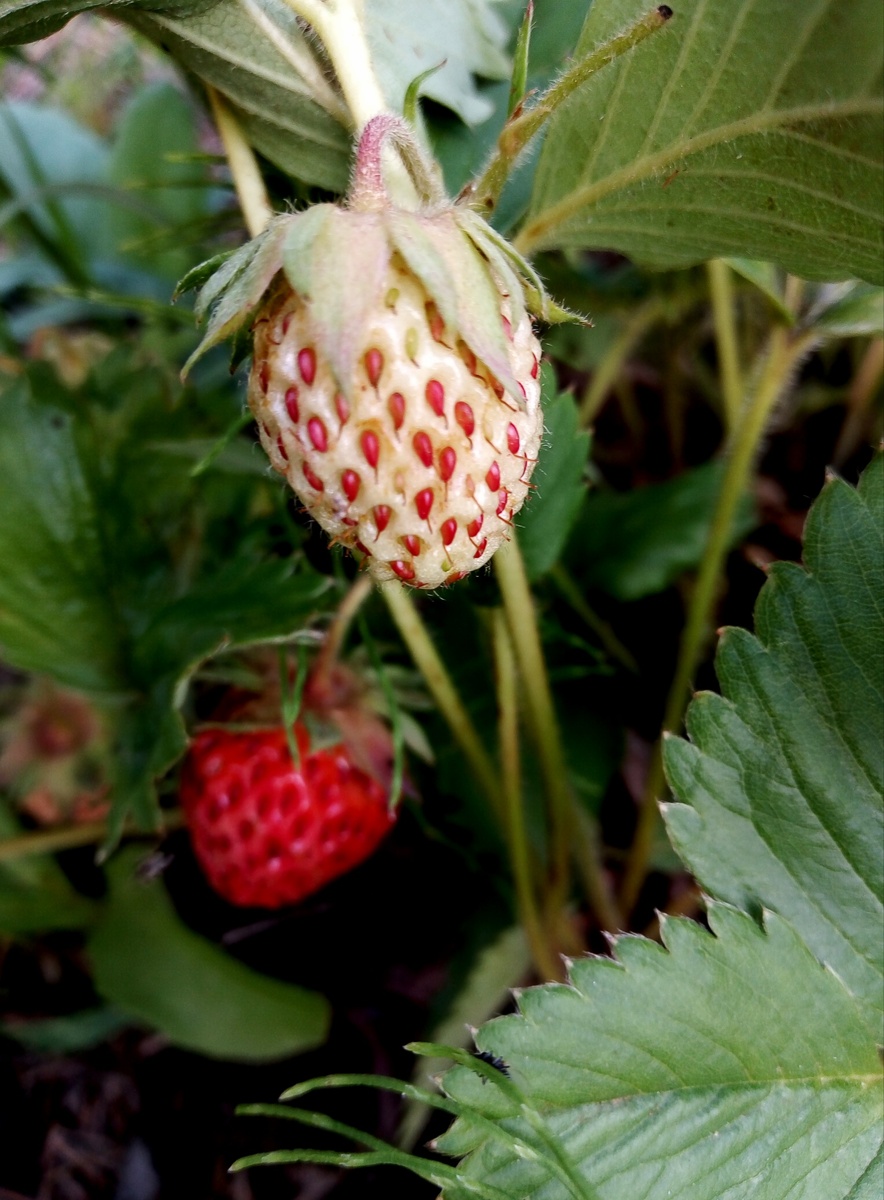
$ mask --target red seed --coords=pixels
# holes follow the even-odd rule
[[[444,330],[444,321],[436,305],[433,301],[428,301],[425,306],[428,323],[432,338],[438,342],[442,342]]]
[[[456,466],[457,456],[455,450],[451,447],[444,447],[439,455],[439,474],[442,481],[447,482],[451,479]]]
[[[357,472],[349,469],[342,472],[341,479],[342,488],[348,500],[352,503],[356,498],[360,489],[361,480]]]
[[[320,417],[313,417],[308,421],[307,428],[310,439],[315,449],[321,452],[326,452],[328,443],[326,427]]]
[[[405,400],[401,393],[392,393],[389,398],[388,403],[388,408],[392,418],[395,430],[399,430],[403,424],[405,412]]]
[[[269,367],[266,362],[262,362],[258,374],[259,384],[262,392],[266,394],[269,382]]]
[[[520,439],[518,431],[516,427],[513,423],[509,423],[507,429],[507,444],[509,449],[512,454],[517,454],[520,448]]]
[[[525,388],[521,381],[517,380],[517,385],[521,394],[522,398],[527,402],[527,393]]]
[[[443,386],[438,380],[432,379],[426,384],[425,395],[428,403],[436,415],[440,417],[444,417],[444,407],[445,395]]]
[[[288,462],[288,456],[281,434],[277,439],[277,445],[279,452],[283,458]]]
[[[369,381],[372,386],[377,386],[379,380],[384,366],[384,358],[382,352],[376,348],[371,348],[364,354],[364,362]]]
[[[467,346],[465,342],[461,341],[458,344],[458,349],[462,359],[470,373],[475,376],[477,368],[477,361],[476,356],[471,349]]]
[[[478,534],[482,527],[484,518],[482,514],[481,514],[468,525],[467,532],[470,539],[474,539]]]
[[[512,341],[512,328],[510,320],[503,314],[501,318],[503,325],[505,334],[508,340]]]
[[[377,435],[372,431],[366,431],[361,435],[360,442],[362,452],[368,464],[373,468],[377,467],[379,456],[379,443]]]
[[[497,491],[500,485],[500,470],[497,462],[493,461],[486,474],[485,480],[488,487],[491,491]]]
[[[284,337],[286,335],[290,326],[292,315],[291,313],[287,313],[283,319],[282,324],[282,333]]]
[[[461,580],[465,577],[466,572],[456,571],[458,572],[453,572],[446,576],[445,583],[446,585],[455,583]]]
[[[379,533],[383,532],[387,526],[389,522],[391,514],[391,510],[389,506],[385,505],[378,505],[374,507],[374,518],[376,527]]]
[[[433,460],[433,452],[431,440],[425,431],[420,431],[413,436],[413,445],[416,453],[422,462],[427,467],[431,467]]]
[[[402,541],[405,547],[412,556],[419,556],[421,549],[421,541],[418,536],[409,534],[402,537]]]
[[[452,543],[457,532],[457,521],[453,518],[448,518],[442,525],[440,529],[443,545],[447,547]]]
[[[309,385],[313,383],[316,371],[316,359],[314,349],[307,347],[300,350],[297,358],[299,371],[304,382]]]
[[[432,489],[428,488],[422,490],[416,494],[414,502],[419,516],[422,520],[426,520],[431,510],[434,499],[434,493]]]
[[[341,518],[343,524],[349,527],[354,527],[358,526],[358,520],[354,518],[346,517]]]
[[[537,379],[539,371],[539,361],[537,357],[533,355],[533,364],[531,370],[531,375],[532,379]]]
[[[307,482],[315,491],[324,492],[324,485],[322,481],[311,469],[307,463],[304,463],[302,469]]]
[[[357,538],[354,543],[355,548],[367,556],[371,554],[370,550]]]
[[[487,537],[479,544],[473,556],[475,560],[476,559],[480,558],[484,553],[487,547]]]
[[[496,515],[500,516],[507,506],[509,498],[509,493],[505,487],[498,492],[498,502],[496,511]]]
[[[297,387],[293,386],[287,389],[285,396],[285,403],[288,414],[291,420],[296,423],[299,419],[299,406],[298,402],[299,396],[299,392]]]
[[[457,423],[462,429],[468,438],[472,437],[475,426],[475,420],[472,408],[469,404],[463,401],[458,401],[455,405],[455,419]]]
[[[498,380],[493,378],[489,381],[492,389],[495,395],[499,400],[503,399],[505,391],[503,384]]]
[[[395,560],[388,563],[393,572],[402,580],[407,582],[413,580],[415,576],[415,572],[412,566],[408,563],[401,560]]]
[[[349,405],[343,395],[338,392],[335,396],[335,404],[338,417],[341,425],[345,424],[349,417],[350,413]]]

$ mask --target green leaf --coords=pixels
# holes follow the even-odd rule
[[[714,6],[702,0],[682,0],[666,27],[584,83],[552,119],[537,170],[531,208],[519,245],[528,252],[566,246],[616,249],[656,268],[685,266],[710,257],[732,255],[771,260],[808,279],[838,279],[854,275],[880,284],[884,280],[882,139],[882,25],[878,0],[819,0],[812,4],[761,5],[749,0]],[[586,54],[648,10],[644,0],[611,0],[591,7],[576,54]]]
[[[194,109],[170,84],[158,84],[140,90],[129,105],[117,130],[108,168],[109,180],[148,208],[148,213],[119,205],[112,206],[107,213],[109,232],[118,254],[125,260],[174,280],[187,270],[193,260],[193,251],[179,239],[178,247],[157,252],[150,239],[163,227],[185,225],[206,214],[209,197],[200,168],[194,163],[180,160],[198,151]],[[196,183],[195,187],[184,186],[189,182]]]
[[[582,1196],[596,1200],[669,1200],[715,1200],[752,1194],[753,1200],[815,1200],[846,1196],[872,1163],[881,1140],[880,1061],[850,995],[837,977],[820,966],[786,921],[768,912],[762,930],[745,914],[713,902],[708,913],[714,937],[692,921],[663,918],[664,948],[638,936],[621,936],[613,944],[619,961],[589,957],[571,963],[570,986],[548,985],[521,993],[518,1014],[493,1020],[478,1034],[479,1047],[505,1060],[511,1075],[498,1086],[459,1066],[445,1076],[443,1087],[465,1113],[437,1143],[444,1153],[467,1156],[457,1169],[464,1182],[482,1182],[517,1200],[562,1200],[574,1194],[553,1177],[543,1130],[585,1183]],[[471,1121],[471,1111],[501,1121],[506,1131],[537,1148],[537,1161],[504,1146]],[[508,1095],[510,1082],[525,1100],[524,1112]]]
[[[416,76],[441,63],[442,67],[435,75],[428,77],[422,89],[423,94],[454,111],[469,125],[479,124],[491,115],[493,105],[477,91],[473,75],[494,79],[509,78],[510,64],[504,49],[508,36],[507,27],[495,11],[495,0],[425,0],[418,6],[407,0],[368,0],[366,7],[366,27],[373,60],[389,105],[394,112],[402,112],[407,88]]]
[[[849,283],[828,285],[822,288],[808,317],[808,323],[828,338],[884,335],[884,289],[863,284]]]
[[[687,471],[674,479],[625,492],[597,491],[587,497],[568,549],[583,585],[602,590],[625,602],[664,590],[685,571],[698,566],[706,544],[713,508],[722,478],[722,464],[714,462]],[[732,534],[735,543],[754,525],[752,505],[747,496],[740,510]]]
[[[804,567],[775,563],[757,604],[755,637],[739,629],[726,630],[715,661],[723,695],[701,694],[690,707],[687,726],[691,742],[671,738],[665,751],[671,789],[684,803],[666,806],[666,824],[677,851],[709,892],[742,907],[766,905],[791,921],[816,956],[840,976],[858,999],[869,1036],[881,1040],[884,973],[884,864],[881,851],[884,844],[884,663],[882,513],[884,509],[884,457],[878,455],[855,490],[837,479],[828,483],[807,519]]]
[[[88,945],[98,992],[121,1010],[161,1031],[175,1044],[209,1056],[231,1060],[262,1061],[277,1059],[321,1045],[327,1035],[330,1007],[321,995],[256,973],[186,927],[177,916],[161,881],[140,883],[133,870],[142,852],[133,847],[115,856],[108,869],[110,894],[104,915]]]
[[[61,28],[76,13],[88,11],[99,6],[106,9],[125,6],[129,0],[0,0],[0,45],[14,45],[43,38]],[[163,0],[163,10],[183,14],[211,6],[214,0]]]
[[[126,686],[117,613],[111,598],[114,589],[103,546],[101,508],[76,438],[73,419],[66,411],[37,399],[28,380],[20,379],[0,393],[0,560],[7,566],[0,574],[0,646],[4,659],[23,669],[44,672],[75,688],[95,692],[119,692]]]
[[[0,1033],[17,1041],[35,1053],[57,1056],[71,1054],[97,1046],[117,1035],[131,1023],[130,1019],[109,1006],[86,1009],[60,1017],[31,1020],[13,1019],[0,1024]]]
[[[538,579],[553,567],[561,555],[585,495],[585,474],[590,448],[590,434],[579,429],[579,413],[573,395],[562,393],[544,405],[545,436],[532,480],[537,486],[537,493],[531,497],[519,516],[519,540],[528,576],[532,581]]]
[[[326,79],[323,70],[295,16],[282,0],[217,0],[212,4],[186,12],[169,11],[169,5],[157,6],[156,12],[121,2],[115,13],[170,53],[185,70],[217,89],[226,99],[250,142],[273,163],[299,180],[335,191],[344,191],[349,175],[350,139],[345,125],[348,118],[343,104]]]

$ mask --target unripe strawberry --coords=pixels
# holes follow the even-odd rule
[[[365,553],[374,577],[436,587],[484,564],[508,534],[512,519],[524,501],[542,435],[538,374],[540,348],[526,313],[513,330],[505,321],[512,375],[522,384],[523,404],[514,403],[463,340],[446,328],[423,284],[398,255],[392,255],[380,290],[386,299],[364,321],[350,398],[339,389],[330,364],[319,352],[308,306],[289,288],[281,286],[263,310],[254,330],[254,364],[249,383],[249,403],[259,423],[261,441],[275,469],[284,474],[311,514],[335,540]]]
[[[346,208],[328,204],[274,219],[266,232],[223,264],[202,289],[197,313],[216,305],[200,352],[253,318],[253,360],[247,395],[269,458],[331,538],[363,554],[374,577],[434,588],[484,564],[505,539],[526,496],[543,433],[539,378],[540,348],[526,304],[550,320],[565,315],[548,301],[532,269],[473,210],[446,201],[406,127],[394,117],[378,117],[367,126],[360,143],[355,177]],[[424,202],[415,210],[393,206],[382,184],[381,153],[386,139],[396,141],[423,186]]]

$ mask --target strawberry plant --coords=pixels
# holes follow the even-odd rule
[[[881,1074],[884,901],[881,378],[884,374],[881,28],[875,5],[562,3],[273,0],[117,4],[0,0],[9,100],[0,115],[0,921],[5,1044],[19,1104],[1,1096],[22,1153],[0,1168],[0,1189],[44,1196],[115,1196],[140,1154],[143,1196],[165,1194],[167,1157],[185,1194],[223,1197],[368,1194],[497,1198],[873,1198],[883,1186]],[[109,1083],[108,1059],[138,1095],[143,1117],[110,1121],[80,1099],[49,1102],[30,1067]],[[92,89],[61,83],[60,58],[84,31],[115,30]]]

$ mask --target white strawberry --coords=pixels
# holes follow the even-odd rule
[[[431,588],[454,580],[485,563],[505,538],[525,499],[543,433],[539,378],[540,347],[532,328],[525,298],[546,318],[562,314],[546,298],[537,277],[512,248],[473,211],[445,200],[405,125],[386,115],[369,123],[360,142],[355,179],[345,208],[323,203],[298,214],[275,217],[265,233],[227,260],[202,288],[197,312],[216,306],[199,353],[253,317],[253,360],[247,395],[269,458],[331,538],[363,553],[373,576]],[[392,205],[383,187],[380,163],[383,143],[397,141],[426,197],[417,212]]]

